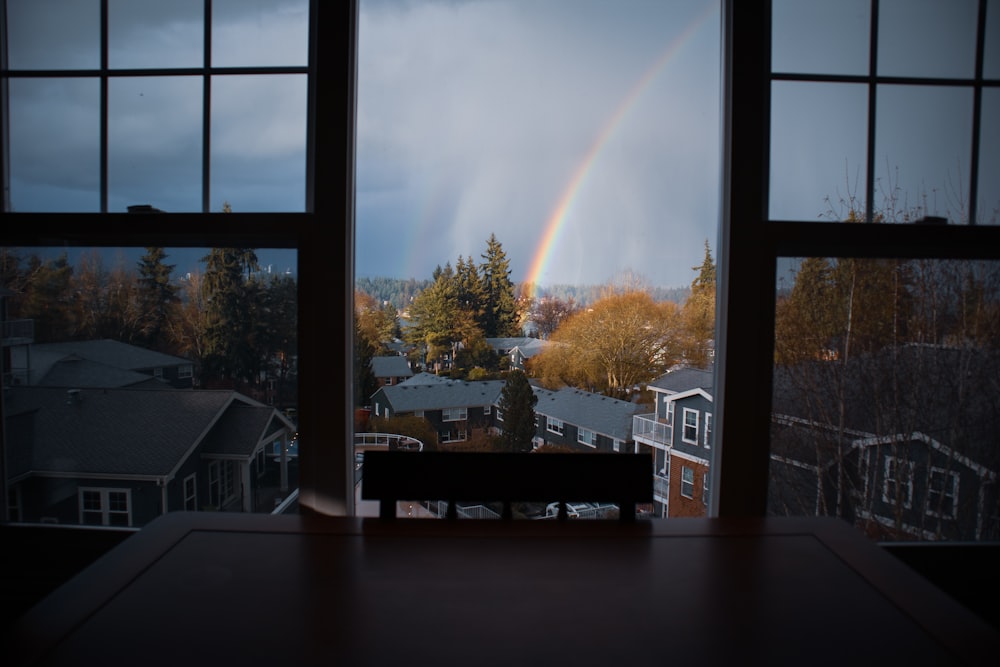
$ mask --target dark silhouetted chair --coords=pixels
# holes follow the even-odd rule
[[[503,502],[503,519],[512,519],[511,502],[559,502],[558,519],[567,519],[566,502],[605,502],[618,504],[620,521],[635,520],[637,503],[651,503],[653,499],[653,462],[649,454],[448,452],[412,452],[375,450],[365,452],[362,473],[362,500],[379,500],[381,518],[387,519],[396,517],[396,502],[408,500],[448,500],[447,518],[456,518],[455,502]]]

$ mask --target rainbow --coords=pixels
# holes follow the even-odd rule
[[[629,112],[673,57],[717,7],[716,3],[708,3],[705,11],[690,22],[684,29],[666,48],[633,86],[600,131],[582,160],[577,166],[556,205],[543,227],[543,233],[534,253],[523,283],[528,297],[533,296],[533,291],[538,285],[577,197],[602,150],[621,125]]]

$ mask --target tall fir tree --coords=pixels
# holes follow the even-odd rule
[[[535,421],[536,417],[534,407],[537,403],[537,397],[534,393],[525,373],[519,370],[512,370],[508,376],[500,395],[499,407],[503,420],[503,432],[501,438],[501,446],[504,451],[513,452],[526,452],[532,450],[532,440],[535,434]]]
[[[711,343],[715,336],[716,270],[708,241],[706,239],[704,260],[701,265],[691,268],[699,273],[691,283],[691,292],[682,309],[681,315],[684,331],[683,356],[690,365],[701,367],[708,366],[711,360]]]
[[[255,250],[239,248],[213,248],[205,259],[206,267],[202,288],[207,310],[204,340],[205,353],[204,362],[206,375],[216,379],[227,378],[238,381],[251,381],[262,363],[254,341],[258,289],[252,274],[259,269]]]
[[[139,303],[141,316],[140,337],[142,343],[152,349],[164,349],[166,343],[165,335],[169,320],[172,316],[179,301],[176,285],[172,284],[170,278],[175,265],[164,263],[167,255],[163,247],[146,247],[146,252],[138,262]]]
[[[510,262],[495,234],[491,234],[487,242],[486,252],[481,256],[484,261],[479,268],[484,296],[483,312],[481,320],[483,333],[487,338],[516,336],[520,334],[519,317],[513,282],[510,279]]]

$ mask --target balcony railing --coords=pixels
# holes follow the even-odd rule
[[[669,478],[657,475],[654,478],[654,495],[663,498],[669,498]]]
[[[672,426],[655,419],[655,414],[648,414],[646,415],[637,415],[633,417],[633,436],[636,441],[666,445],[670,445],[672,441]]]

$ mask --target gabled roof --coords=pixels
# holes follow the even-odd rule
[[[166,383],[149,375],[96,362],[82,358],[74,353],[51,361],[46,365],[43,376],[40,372],[32,372],[32,384],[38,386],[61,387],[82,387],[115,388],[134,386],[152,381],[163,387]],[[34,357],[31,365],[36,366]]]
[[[555,391],[532,387],[538,399],[535,409],[536,413],[555,418],[609,437],[625,441],[631,440],[632,426],[632,417],[636,414],[645,411],[648,407],[568,387]]]
[[[373,373],[376,378],[396,377],[411,377],[413,373],[406,358],[402,356],[394,355],[392,356],[378,356],[371,359],[371,366]]]
[[[113,340],[100,340],[53,343],[36,343],[29,346],[30,372],[29,384],[41,386],[120,387],[133,385],[149,377],[149,373],[144,373],[142,378],[132,372],[160,367],[190,366],[192,361]]]
[[[679,393],[698,388],[705,390],[709,394],[713,394],[714,372],[713,368],[703,369],[691,367],[680,367],[669,371],[652,382],[647,386],[651,389],[670,394]]]
[[[552,344],[551,341],[528,337],[511,337],[507,338],[487,338],[486,341],[495,351],[502,353],[507,353],[516,349],[519,351],[524,358],[530,358],[536,355]]]
[[[244,435],[256,446],[266,425],[258,410],[227,412],[229,406],[250,406],[276,412],[233,391],[189,390],[74,389],[39,387],[15,387],[6,390],[4,398],[9,460],[8,474],[12,479],[26,474],[141,477],[165,477],[170,476],[201,441],[210,435],[218,440],[218,451],[231,451],[233,433]],[[214,434],[217,423],[222,430]]]
[[[254,405],[239,402],[235,402],[229,405],[203,440],[204,447],[202,451],[204,455],[245,459],[253,454],[260,444],[279,431],[273,424],[284,420],[280,413],[270,406]],[[285,425],[290,429],[295,428],[289,423]]]
[[[438,410],[448,408],[494,405],[498,402],[500,394],[505,382],[501,380],[477,381],[446,380],[441,382],[412,384],[408,381],[397,385],[384,387],[378,390],[375,395],[383,394],[395,412],[404,412]]]
[[[425,372],[420,372],[405,380],[400,383],[406,385],[439,384],[444,384],[454,381],[448,377]]]
[[[32,355],[50,351],[59,352],[62,356],[73,354],[85,359],[119,368],[131,370],[192,364],[190,360],[109,339],[84,341],[34,344],[30,347]]]

